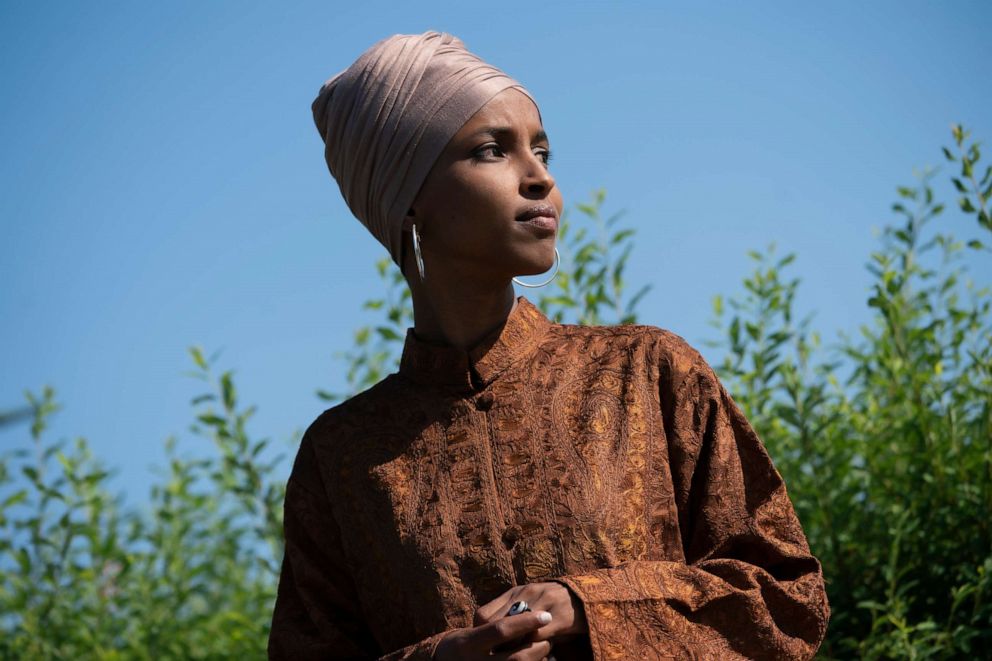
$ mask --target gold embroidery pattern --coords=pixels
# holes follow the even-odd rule
[[[308,429],[293,468],[286,500],[286,553],[270,638],[272,658],[341,658],[429,659],[441,635],[454,628],[471,626],[474,610],[514,585],[557,580],[581,600],[590,635],[555,648],[556,659],[808,659],[823,639],[829,614],[820,565],[809,549],[782,482],[756,434],[700,354],[675,333],[650,326],[586,327],[553,324],[523,297],[505,324],[470,352],[429,344],[408,333],[399,372],[362,394],[322,413]]]

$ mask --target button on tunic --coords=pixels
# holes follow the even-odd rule
[[[292,469],[285,500],[285,551],[269,643],[270,658],[430,659],[443,634],[472,625],[475,609],[514,586],[551,580],[563,584],[581,600],[590,634],[553,647],[556,659],[762,658],[805,659],[813,656],[825,633],[829,612],[820,564],[812,555],[781,478],[749,423],[701,354],[673,332],[650,326],[589,327],[553,323],[522,296],[505,324],[470,351],[426,343],[408,330],[399,371],[365,392],[323,412],[306,430]]]

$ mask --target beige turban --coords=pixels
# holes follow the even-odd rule
[[[389,251],[394,261],[402,266],[402,222],[435,161],[456,132],[493,96],[512,86],[531,96],[520,84],[467,50],[461,40],[451,34],[429,31],[419,35],[393,35],[374,44],[349,67],[326,81],[312,104],[313,118],[325,145],[325,159],[351,211]]]

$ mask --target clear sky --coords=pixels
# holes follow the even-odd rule
[[[626,210],[625,222],[639,231],[628,279],[656,285],[640,307],[641,321],[674,330],[716,361],[707,347],[712,295],[736,293],[750,265],[745,251],[776,241],[779,253],[796,252],[800,310],[816,310],[815,324],[829,340],[867,320],[867,256],[878,244],[871,231],[890,221],[896,185],[913,184],[913,168],[944,164],[939,147],[951,144],[949,124],[963,122],[980,140],[992,140],[992,86],[990,82],[992,2],[671,3],[667,2],[363,2],[250,3],[242,2],[0,3],[0,283],[0,409],[23,404],[23,389],[54,385],[64,408],[53,421],[51,438],[85,436],[108,465],[122,469],[114,484],[139,502],[147,492],[150,465],[163,463],[162,440],[174,433],[187,449],[202,443],[186,431],[200,383],[186,376],[189,344],[223,352],[217,367],[233,368],[242,399],[260,405],[250,430],[283,445],[327,407],[313,392],[342,386],[341,363],[333,355],[349,347],[362,302],[381,291],[372,263],[386,253],[350,214],[326,168],[309,106],[321,84],[383,36],[435,29],[457,34],[470,49],[516,78],[538,99],[555,155],[552,167],[569,206],[603,186],[609,211]],[[952,192],[939,187],[952,208],[939,222],[959,236],[976,234],[975,221],[955,212]],[[26,424],[0,431],[0,448],[28,445]],[[987,259],[971,271],[987,283],[992,272]]]

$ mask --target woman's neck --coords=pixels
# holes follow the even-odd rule
[[[426,341],[444,344],[467,350],[472,348],[493,331],[504,323],[517,304],[512,284],[508,283],[503,287],[484,289],[473,287],[446,286],[443,291],[436,291],[426,283],[418,283],[411,285],[411,290],[414,312],[414,331],[418,337]]]

